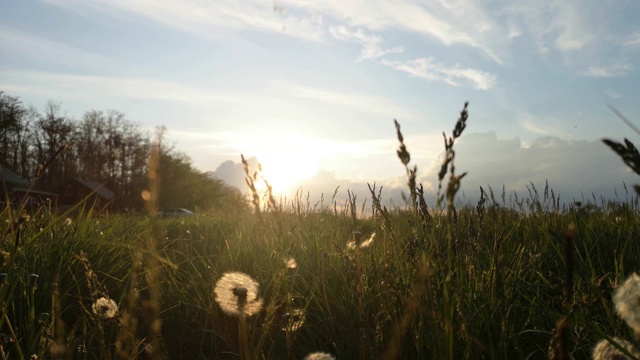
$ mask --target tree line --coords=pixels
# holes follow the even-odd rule
[[[115,193],[114,207],[120,209],[142,209],[143,203],[140,193],[148,187],[148,161],[153,141],[159,144],[160,153],[157,172],[159,176],[158,204],[161,208],[178,207],[207,209],[225,203],[243,207],[244,202],[239,190],[209,176],[194,168],[189,156],[162,142],[166,129],[162,126],[153,134],[125,117],[123,113],[113,110],[104,111],[90,110],[85,112],[81,119],[70,118],[63,114],[59,104],[49,101],[42,113],[31,105],[25,106],[19,98],[8,95],[0,90],[0,162],[25,179],[35,181],[38,189],[54,192],[69,179],[75,177],[100,183]]]

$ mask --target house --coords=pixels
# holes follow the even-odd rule
[[[73,205],[85,200],[89,202],[90,204],[94,202],[105,205],[114,200],[115,196],[114,192],[97,182],[96,182],[75,177],[66,181],[62,186],[58,188],[59,200],[59,205]]]
[[[57,194],[40,190],[33,185],[30,181],[23,178],[0,163],[0,204],[5,204],[8,199],[11,204],[23,204],[28,207],[37,207],[52,201],[56,202]]]

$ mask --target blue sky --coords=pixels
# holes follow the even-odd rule
[[[262,0],[258,1],[178,0],[133,1],[123,0],[51,0],[43,1],[4,1],[0,6],[0,89],[42,109],[48,100],[58,101],[68,115],[79,119],[86,110],[116,109],[144,127],[167,126],[169,139],[203,171],[214,170],[225,161],[239,162],[241,152],[262,162],[268,179],[282,189],[300,186],[331,193],[335,184],[356,188],[374,180],[391,188],[402,187],[404,170],[395,156],[396,141],[393,118],[400,121],[410,153],[427,188],[433,188],[435,171],[442,148],[442,131],[450,132],[464,101],[470,101],[470,116],[458,159],[469,169],[466,192],[476,192],[479,184],[519,191],[530,181],[538,184],[545,180],[570,196],[620,187],[621,181],[636,181],[619,159],[600,143],[600,138],[638,138],[605,106],[610,103],[631,119],[639,122],[640,3],[630,0],[600,1],[448,1],[374,0],[360,1]]]

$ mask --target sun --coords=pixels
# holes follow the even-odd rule
[[[300,181],[310,178],[318,172],[323,148],[319,140],[296,132],[286,131],[288,132],[271,132],[263,134],[259,139],[254,139],[251,147],[252,153],[262,166],[262,176],[271,186],[273,191],[278,194],[294,192],[297,185]]]

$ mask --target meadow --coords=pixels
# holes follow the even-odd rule
[[[455,196],[465,174],[456,174],[454,144],[465,128],[466,106],[450,137],[445,137],[445,152],[437,204],[427,204],[397,123],[398,157],[406,167],[408,187],[407,205],[392,207],[381,203],[381,189],[371,185],[371,197],[366,203],[351,196],[344,204],[333,199],[313,204],[301,193],[285,202],[267,196],[244,208],[221,208],[193,217],[166,219],[155,215],[152,185],[147,215],[104,214],[87,203],[60,215],[44,207],[27,215],[7,207],[0,213],[2,236],[2,265],[0,276],[0,355],[8,359],[147,359],[303,359],[315,351],[340,359],[588,359],[599,341],[616,338],[634,343],[636,335],[615,311],[611,295],[640,264],[640,226],[638,197],[630,190],[625,201],[561,204],[552,190],[531,188],[527,199],[482,188],[477,204],[457,204]],[[217,287],[235,271],[250,276],[248,284],[229,288]],[[225,289],[234,296],[223,300]],[[633,358],[632,351],[618,350]],[[248,281],[234,274],[236,281]]]

